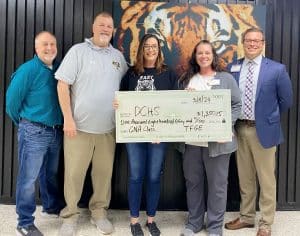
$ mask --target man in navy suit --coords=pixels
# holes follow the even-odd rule
[[[269,59],[262,56],[262,52],[264,47],[264,35],[261,29],[251,28],[244,32],[242,36],[245,57],[230,65],[229,69],[238,82],[242,97],[242,113],[236,124],[237,137],[238,141],[237,162],[241,197],[240,210],[240,216],[236,219],[225,224],[225,228],[232,230],[254,227],[256,208],[256,177],[257,175],[260,188],[259,204],[261,215],[257,236],[270,236],[276,208],[276,195],[275,158],[276,146],[284,141],[280,121],[280,116],[282,112],[286,112],[292,105],[292,91],[291,82],[284,65]]]

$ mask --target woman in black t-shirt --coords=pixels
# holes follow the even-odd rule
[[[167,145],[166,143],[126,143],[130,172],[128,191],[128,197],[131,220],[130,224],[131,230],[133,236],[139,236],[144,235],[139,222],[139,214],[144,178],[146,182],[146,207],[147,221],[146,225],[152,236],[156,236],[160,235],[160,231],[154,221],[155,216],[160,194],[160,177]],[[139,45],[135,65],[128,70],[121,82],[120,91],[135,91],[158,90],[169,90],[176,89],[177,85],[177,79],[175,75],[163,62],[163,58],[159,40],[154,34],[145,34]]]

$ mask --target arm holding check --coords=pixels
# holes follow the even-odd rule
[[[140,123],[139,119],[132,121],[131,116],[141,116],[146,111],[140,106],[145,102],[142,102],[143,93],[156,93],[162,90],[171,90],[177,88],[177,78],[173,72],[164,63],[159,38],[153,34],[145,34],[141,40],[139,45],[135,64],[127,72],[121,82],[120,90],[129,92],[121,92],[116,94],[116,98],[113,104],[116,109],[117,125],[118,123],[117,135],[128,133],[128,123],[133,122],[133,127],[129,130],[139,130],[137,122]],[[130,226],[132,232],[142,232],[139,220],[140,201],[142,196],[143,182],[146,182],[147,194],[147,225],[150,231],[155,227],[156,233],[160,231],[155,224],[154,219],[159,198],[161,173],[167,148],[167,143],[161,142],[152,142],[155,141],[162,141],[158,138],[152,138],[148,140],[144,140],[139,137],[135,137],[135,139],[126,138],[121,142],[126,142],[127,155],[130,172],[128,190],[128,198],[130,213]],[[157,108],[153,108],[153,115],[157,112]],[[134,104],[139,99],[142,103]],[[123,128],[120,132],[120,124]],[[148,202],[149,198],[153,200]]]
[[[227,189],[227,180],[230,155],[237,149],[237,144],[236,137],[232,135],[234,123],[240,112],[241,104],[238,87],[232,76],[223,69],[213,45],[208,40],[202,40],[196,44],[192,53],[188,68],[184,75],[181,77],[180,82],[183,88],[194,89],[203,96],[208,93],[210,105],[194,108],[189,110],[191,115],[196,111],[198,115],[201,108],[200,114],[206,114],[202,118],[202,130],[197,131],[198,133],[205,132],[207,139],[199,140],[195,142],[191,142],[187,140],[183,157],[183,169],[186,182],[189,216],[187,224],[183,228],[182,233],[191,229],[201,229],[204,223],[196,219],[204,219],[205,209],[203,206],[206,200],[207,212],[210,212],[207,218],[207,230],[209,234],[217,232],[221,235],[223,230],[224,213],[226,209]],[[207,179],[208,195],[205,197],[206,187],[205,189],[203,178]],[[199,99],[200,104],[204,101]],[[195,211],[194,209],[201,209]]]

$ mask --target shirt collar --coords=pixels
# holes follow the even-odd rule
[[[92,38],[86,38],[85,41],[88,45],[91,48],[98,51],[103,52],[110,53],[112,49],[112,45],[110,43],[108,47],[104,48],[98,46],[93,43]]]
[[[244,62],[246,66],[249,61],[253,61],[255,63],[253,64],[259,65],[260,65],[260,64],[262,60],[262,55],[260,55],[255,58],[251,60],[247,58],[245,58]]]
[[[59,64],[57,60],[55,58],[52,63],[52,68],[51,68],[42,61],[37,55],[36,53],[34,56],[34,59],[43,66],[51,70],[56,70]]]

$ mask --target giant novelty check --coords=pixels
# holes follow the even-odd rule
[[[215,141],[232,141],[231,118],[231,103],[230,90],[216,90],[198,91],[175,90],[171,91],[144,91],[116,92],[116,98],[120,104],[116,112],[116,140],[118,143],[131,142],[152,142],[156,141],[163,142],[192,142]]]

